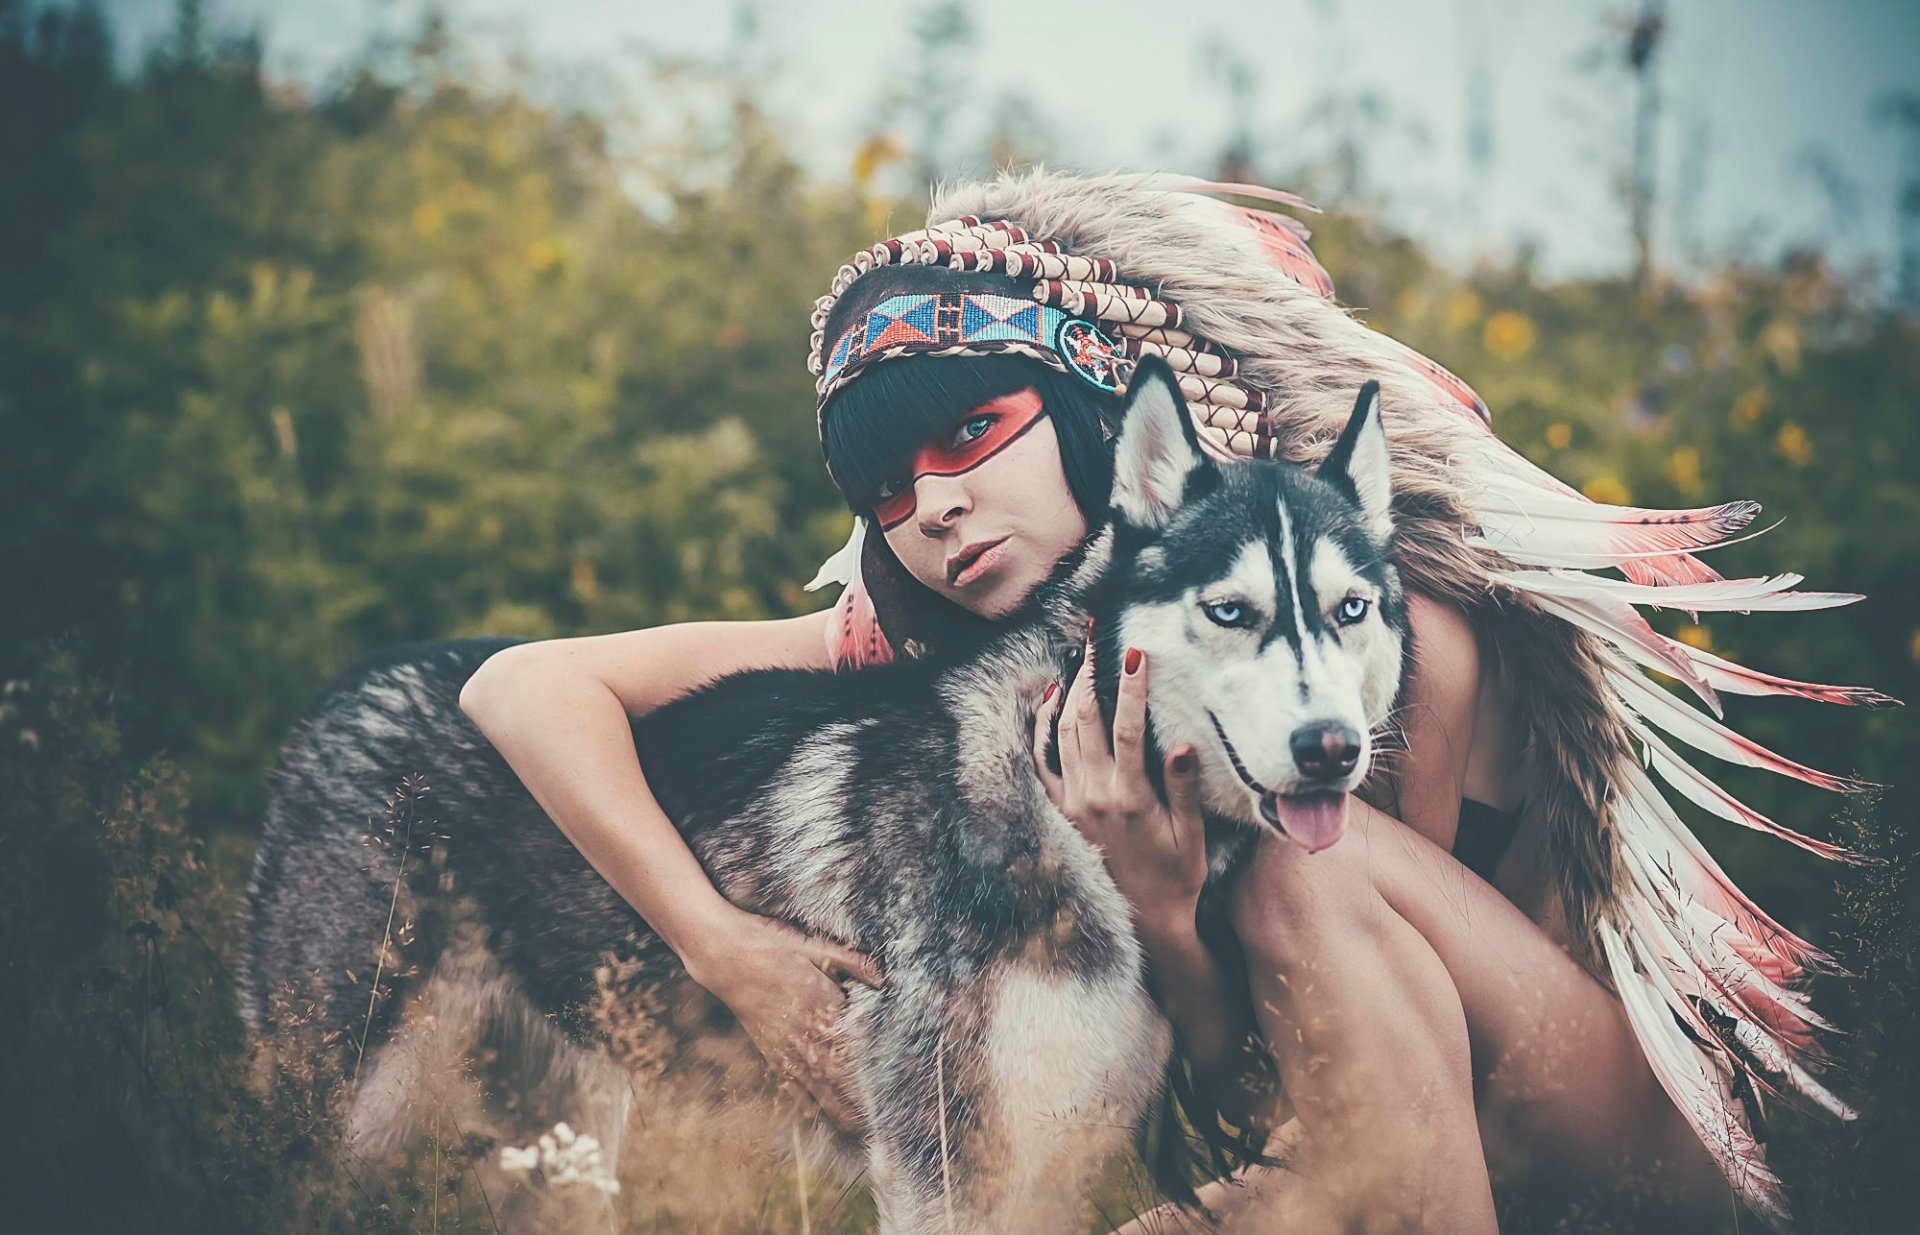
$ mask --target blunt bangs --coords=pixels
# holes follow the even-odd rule
[[[858,510],[870,506],[881,484],[894,476],[922,445],[981,405],[1038,383],[1038,371],[1046,367],[1021,356],[942,357],[917,356],[876,363],[835,394],[823,413],[824,450],[829,470],[846,499]]]
[[[910,356],[875,364],[833,395],[823,414],[823,447],[830,474],[853,512],[867,516],[881,485],[899,474],[922,445],[985,403],[1026,388],[1035,388],[1056,431],[1067,485],[1090,522],[1105,512],[1110,497],[1112,462],[1108,431],[1117,427],[1121,402],[1077,378],[1022,355],[979,357]]]

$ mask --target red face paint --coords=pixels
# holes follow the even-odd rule
[[[910,462],[908,479],[887,483],[873,505],[873,514],[882,530],[890,530],[913,516],[916,506],[914,486],[923,476],[951,476],[971,471],[1013,443],[1046,413],[1037,390],[1027,388],[985,403],[919,450]]]

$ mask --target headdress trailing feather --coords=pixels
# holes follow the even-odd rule
[[[1589,958],[1606,969],[1653,1071],[1749,1209],[1781,1228],[1789,1211],[1758,1134],[1765,1098],[1792,1092],[1848,1119],[1853,1112],[1818,1080],[1820,1018],[1803,990],[1808,972],[1835,968],[1826,954],[1772,920],[1731,882],[1668,803],[1668,791],[1720,817],[1842,862],[1859,860],[1845,849],[1795,833],[1742,803],[1675,753],[1675,743],[1844,793],[1861,786],[1765,750],[1721,723],[1718,694],[1785,695],[1870,707],[1895,702],[1867,688],[1795,682],[1746,668],[1656,633],[1639,608],[1784,612],[1849,604],[1857,595],[1795,591],[1800,575],[1725,580],[1693,554],[1733,541],[1759,512],[1751,501],[1670,512],[1597,504],[1536,467],[1493,435],[1484,403],[1448,371],[1360,323],[1334,301],[1332,281],[1307,247],[1308,231],[1288,216],[1228,204],[1220,195],[1304,208],[1290,194],[1164,175],[1080,177],[1037,171],[949,187],[935,201],[928,228],[873,246],[844,266],[814,316],[813,371],[824,374],[822,328],[838,295],[873,267],[915,263],[1001,272],[1030,283],[1033,300],[1107,328],[1125,360],[1158,353],[1175,365],[1201,436],[1223,454],[1312,462],[1327,453],[1362,383],[1378,379],[1391,429],[1396,552],[1408,586],[1466,610],[1513,680],[1529,765],[1526,798],[1542,821],[1569,922]],[[848,582],[838,609],[835,654],[850,664],[890,658],[859,580],[859,527],[813,583]],[[1678,679],[1712,716],[1652,683],[1642,666]]]

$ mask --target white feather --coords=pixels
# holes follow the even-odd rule
[[[804,587],[804,591],[813,591],[830,584],[851,585],[860,579],[859,566],[864,537],[865,522],[863,518],[855,517],[849,538],[842,547],[822,563],[815,575]]]
[[[1813,769],[1776,754],[1714,720],[1697,713],[1637,673],[1624,673],[1610,668],[1604,673],[1623,702],[1647,721],[1676,738],[1715,757],[1744,766],[1767,770],[1838,792],[1855,792],[1867,787],[1862,782]]]
[[[1620,649],[1634,661],[1670,674],[1690,687],[1719,716],[1723,712],[1716,694],[1685,657],[1674,651],[1671,643],[1657,634],[1630,604],[1605,597],[1589,598],[1562,597],[1534,591],[1532,598],[1536,605]],[[1523,591],[1529,591],[1528,580],[1534,572],[1491,572],[1491,577]]]
[[[1638,605],[1694,611],[1803,611],[1845,606],[1864,598],[1860,594],[1791,591],[1804,577],[1792,572],[1774,576],[1655,587],[1564,570],[1529,571],[1530,590],[1558,596],[1591,599],[1603,597]]]
[[[1779,824],[1736,798],[1699,770],[1683,760],[1656,734],[1641,724],[1633,723],[1630,727],[1645,745],[1650,765],[1660,778],[1689,801],[1721,819],[1774,836],[1826,858],[1851,863],[1865,862],[1866,858],[1842,846],[1814,839]]]
[[[1675,644],[1697,669],[1702,678],[1717,689],[1736,694],[1752,696],[1787,695],[1850,706],[1878,707],[1898,704],[1891,697],[1867,687],[1814,683],[1779,677],[1730,662],[1703,649],[1683,644]]]

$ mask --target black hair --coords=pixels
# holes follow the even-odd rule
[[[868,514],[881,485],[897,475],[919,447],[987,402],[1032,387],[1053,424],[1068,488],[1091,524],[1108,508],[1112,476],[1111,437],[1118,424],[1119,401],[1081,379],[1024,356],[1005,354],[982,357],[913,356],[879,362],[861,373],[830,400],[823,419],[823,446],[829,472],[853,512]]]

